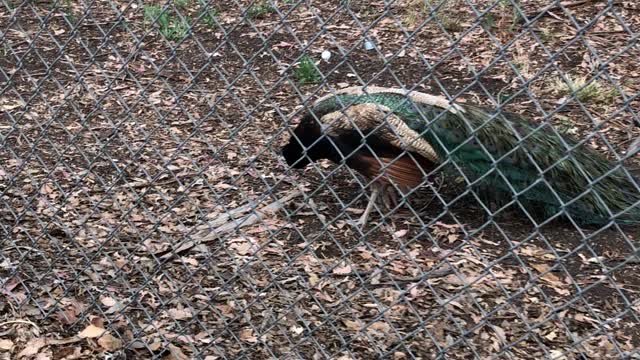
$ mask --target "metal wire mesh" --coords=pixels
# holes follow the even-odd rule
[[[637,174],[640,137],[639,6],[633,1],[423,0],[296,0],[38,1],[0,0],[0,224],[2,231],[0,266],[0,356],[4,358],[250,358],[354,359],[497,358],[534,359],[640,358],[638,227],[610,224],[584,228],[570,218],[540,221],[515,199],[495,210],[464,178],[436,178],[407,194],[390,210],[376,206],[367,226],[354,224],[370,197],[370,184],[344,163],[314,162],[301,171],[289,168],[281,157],[281,148],[290,138],[291,130],[317,97],[351,86],[380,86],[419,91],[520,114],[558,134],[569,134],[616,162],[630,179]]]

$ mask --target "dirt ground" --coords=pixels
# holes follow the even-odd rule
[[[0,195],[0,359],[160,358],[165,359],[311,359],[432,358],[587,359],[640,358],[640,262],[638,252],[639,227],[579,228],[561,219],[538,228],[524,213],[510,210],[486,224],[482,206],[450,184],[436,183],[414,194],[409,204],[383,219],[377,212],[365,229],[352,225],[366,204],[366,195],[354,174],[326,162],[299,172],[288,169],[278,152],[289,136],[287,129],[311,100],[332,90],[365,83],[390,87],[403,87],[504,108],[539,121],[547,116],[557,128],[581,139],[608,156],[621,156],[640,131],[632,122],[640,120],[640,44],[640,7],[633,1],[569,1],[542,11],[550,1],[489,1],[374,1],[354,0],[250,2],[213,0],[207,13],[199,1],[5,1],[0,3]],[[320,83],[304,83],[297,62],[304,53],[316,61],[323,78]],[[152,3],[168,6],[167,30],[148,21]],[[594,83],[572,97],[568,84],[594,78]],[[637,156],[626,161],[630,170],[640,166]],[[183,20],[190,30],[176,38]],[[319,56],[326,49],[333,54],[327,62]],[[366,51],[365,37],[376,46]],[[286,196],[283,206],[271,203]],[[428,6],[437,6],[434,19]]]

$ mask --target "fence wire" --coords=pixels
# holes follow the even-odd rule
[[[638,69],[640,7],[635,1],[423,0],[259,0],[55,1],[0,0],[0,249],[0,358],[221,359],[419,359],[436,358],[581,359],[640,358],[640,296],[639,227],[609,222],[601,226],[584,226],[561,214],[541,222],[516,196],[496,208],[463,175],[449,178],[437,170],[388,210],[376,203],[366,225],[356,222],[370,199],[372,184],[344,163],[317,161],[300,170],[289,167],[282,156],[282,147],[317,98],[354,86],[377,86],[423,92],[463,104],[478,104],[523,116],[606,156],[632,181],[640,176],[640,73]]]

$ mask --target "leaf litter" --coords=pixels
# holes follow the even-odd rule
[[[169,43],[153,32],[144,37],[143,9],[121,3],[120,15],[112,8],[98,3],[76,33],[69,25],[69,13],[81,12],[84,5],[73,3],[69,9],[55,8],[48,25],[51,36],[33,37],[41,27],[34,15],[42,17],[52,11],[40,3],[22,7],[13,14],[18,20],[5,35],[9,47],[26,55],[20,66],[11,55],[0,59],[1,67],[14,75],[12,89],[0,96],[0,114],[8,145],[0,149],[3,202],[0,214],[6,234],[0,264],[0,353],[19,358],[95,358],[123,354],[137,358],[227,358],[298,355],[304,358],[433,358],[444,347],[451,358],[489,357],[497,353],[513,358],[605,358],[633,353],[638,347],[639,263],[615,267],[634,251],[627,240],[638,241],[637,229],[595,233],[588,245],[565,224],[549,226],[531,238],[526,218],[513,217],[480,231],[477,208],[467,204],[452,209],[456,216],[439,219],[425,231],[405,212],[364,233],[345,220],[362,213],[361,189],[352,176],[327,164],[300,173],[287,170],[277,152],[285,124],[307,96],[328,91],[327,85],[295,85],[278,81],[300,55],[297,38],[278,26],[278,13],[268,13],[231,31],[197,25],[183,43]],[[597,129],[620,153],[639,135],[623,105],[634,110],[640,103],[611,91],[613,83],[627,93],[640,91],[640,75],[634,65],[637,49],[615,55],[630,39],[614,15],[592,19],[605,5],[597,2],[546,11],[534,26],[503,51],[493,41],[506,45],[519,31],[520,22],[486,0],[473,3],[494,19],[474,27],[474,10],[461,2],[455,15],[439,9],[438,20],[419,26],[428,14],[404,0],[389,8],[381,1],[349,1],[350,12],[335,12],[337,1],[300,5],[287,16],[289,28],[310,44],[310,56],[318,60],[326,50],[335,55],[317,64],[329,83],[341,88],[357,84],[357,77],[385,86],[417,84],[425,61],[443,60],[417,89],[438,94],[442,83],[452,95],[474,81],[472,74],[482,70],[484,83],[467,89],[460,100],[491,103],[515,96],[504,107],[543,119],[534,102],[518,93],[524,80],[544,111],[564,106],[550,121],[579,136]],[[606,59],[609,77],[598,77],[600,95],[576,101],[557,78],[565,72],[578,79],[600,68]],[[220,24],[227,29],[241,19],[241,8],[223,0],[218,7]],[[615,10],[637,34],[640,19],[631,2],[621,2]],[[596,23],[584,33],[590,45],[572,41],[575,30],[566,11],[579,21]],[[121,14],[128,26],[114,27],[109,44],[102,47],[104,22],[117,20]],[[49,70],[37,57],[53,62],[59,45],[72,37],[62,58]],[[547,69],[539,40],[546,48],[560,51],[553,68]],[[358,22],[370,24],[371,51],[365,51]],[[528,16],[545,9],[539,1],[520,1]],[[130,60],[123,57],[135,48],[130,31],[145,39]],[[597,136],[589,144],[611,155],[608,145]],[[427,220],[439,211],[434,204],[420,214]],[[346,62],[338,66],[342,50],[354,47]],[[227,92],[225,79],[235,79],[233,90]],[[2,12],[0,18],[9,25],[11,14]],[[84,87],[74,86],[81,70]],[[591,48],[606,56],[599,58],[589,55]],[[195,7],[183,13],[196,19]],[[409,41],[403,29],[416,30]],[[42,81],[34,94],[33,78]],[[320,28],[316,15],[328,19]],[[246,65],[259,77],[246,75]],[[196,76],[201,66],[211,70]],[[457,53],[447,52],[455,42]],[[261,88],[273,88],[266,97]]]

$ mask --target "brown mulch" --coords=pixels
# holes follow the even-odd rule
[[[166,40],[145,18],[145,7],[136,2],[102,0],[87,9],[84,2],[5,1],[0,7],[0,229],[0,359],[159,358],[299,358],[308,359],[431,358],[601,359],[638,356],[640,297],[639,229],[635,226],[579,229],[564,220],[538,227],[523,213],[511,209],[486,225],[482,208],[469,197],[457,198],[459,188],[445,185],[428,186],[413,197],[410,204],[384,219],[377,213],[365,230],[353,225],[367,201],[358,180],[345,169],[323,162],[299,172],[287,169],[278,150],[288,138],[287,127],[308,101],[333,89],[366,83],[394,87],[400,86],[505,108],[539,121],[547,116],[558,129],[589,139],[588,143],[608,156],[621,155],[640,132],[631,122],[639,117],[640,7],[631,1],[569,1],[547,8],[550,1],[519,1],[519,11],[507,2],[448,0],[429,22],[429,1],[274,1],[274,7],[254,8],[245,16],[249,1],[215,1],[215,22],[206,24],[198,1],[171,1],[170,15],[179,11],[193,25],[184,40]],[[312,57],[326,79],[320,84],[298,84],[295,63],[303,53]],[[562,75],[572,80],[597,78],[597,91],[574,98],[562,83]],[[362,41],[365,36],[378,47],[366,51]],[[627,160],[630,169],[640,165],[637,157]],[[327,62],[319,58],[325,49],[333,54]]]

